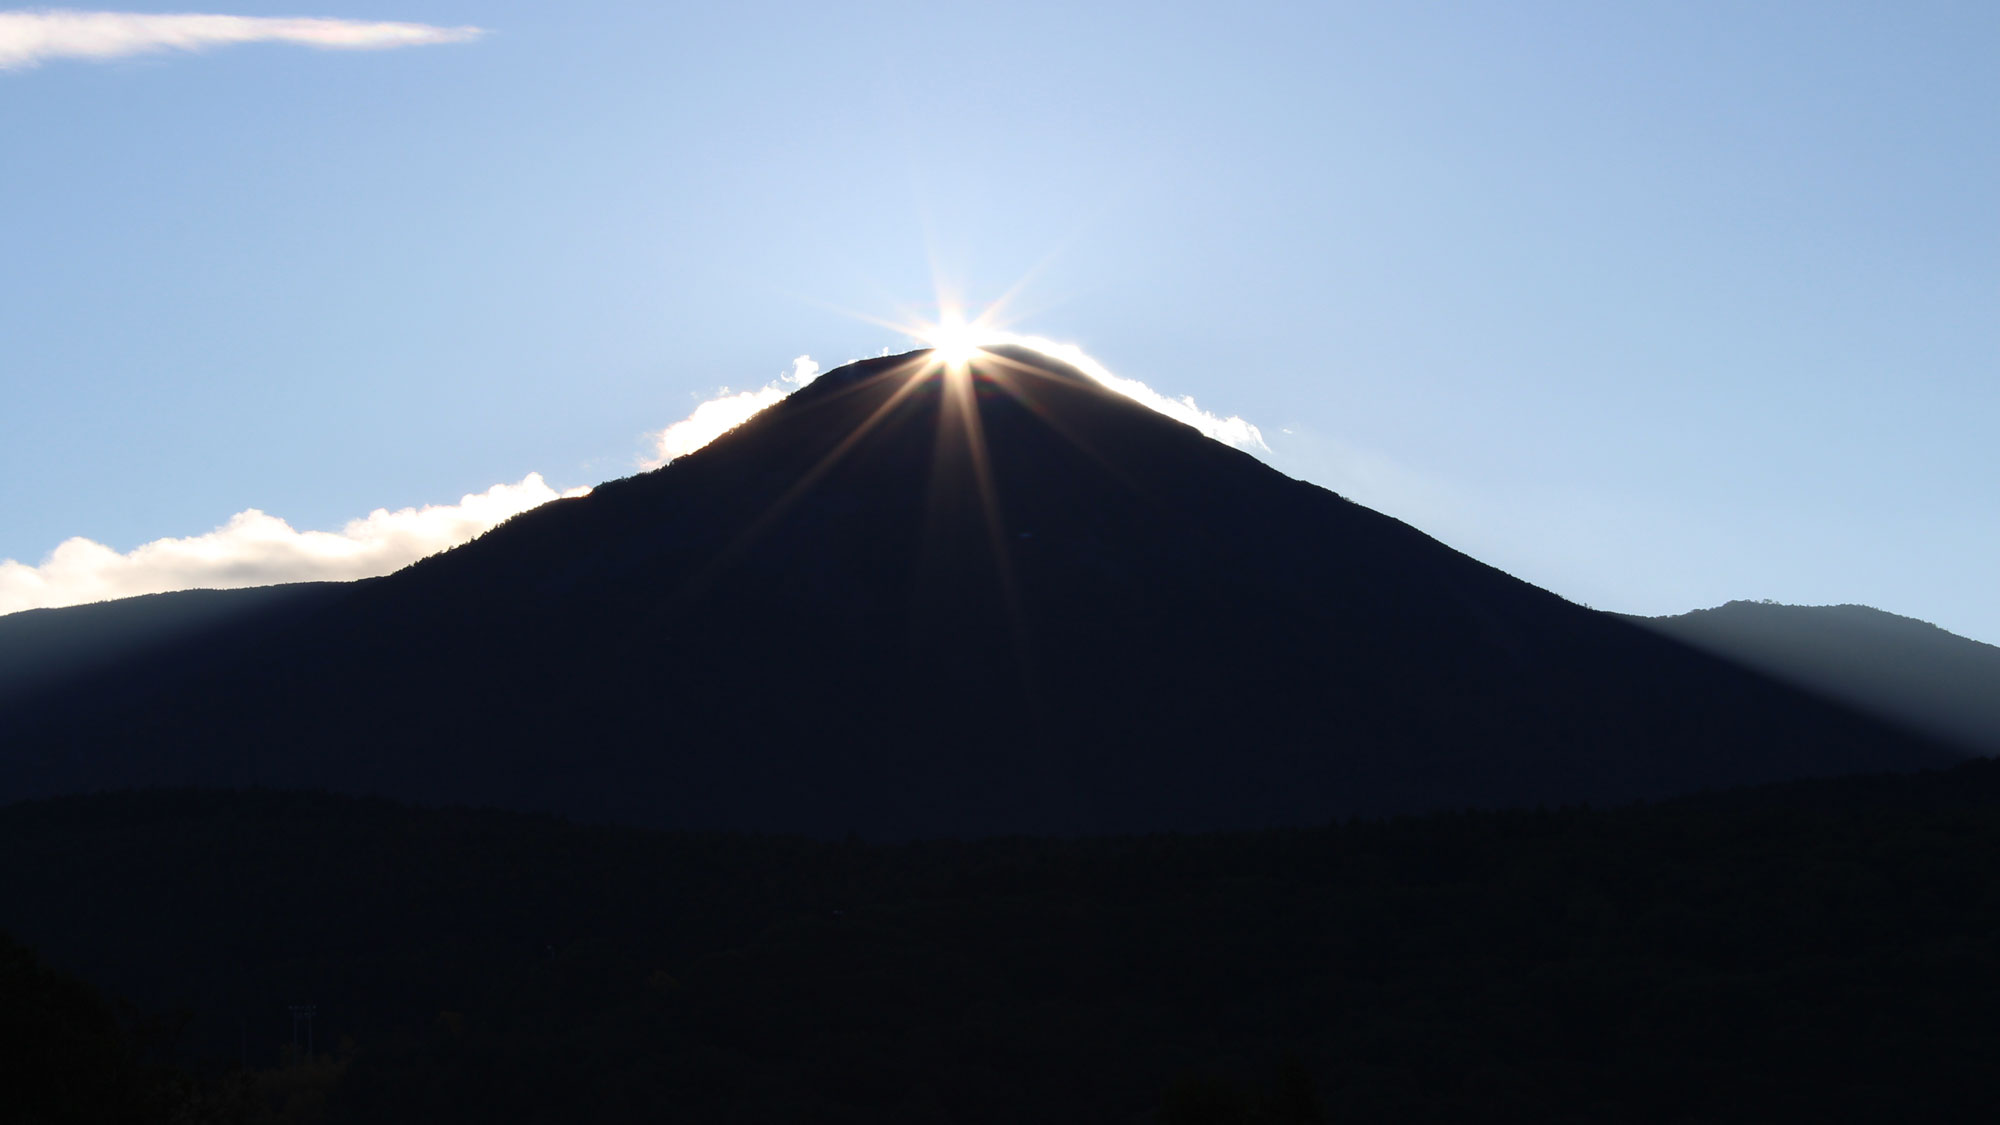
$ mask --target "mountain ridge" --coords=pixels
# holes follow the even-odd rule
[[[481,537],[333,600],[307,622],[163,672],[104,707],[82,695],[16,722],[27,750],[0,764],[0,797],[129,784],[282,785],[532,809],[664,826],[902,837],[1260,827],[1444,807],[1643,799],[1712,786],[1948,764],[1951,754],[1517,580],[1400,522],[1270,468],[1034,352],[997,348],[962,375],[939,371],[926,352],[864,361],[828,374],[691,455],[515,517]]]
[[[2000,647],[1963,637],[1930,622],[1862,605],[1801,606],[1738,599],[1717,607],[1661,617],[1627,617],[1636,623],[1811,691],[1984,755],[2000,755]]]

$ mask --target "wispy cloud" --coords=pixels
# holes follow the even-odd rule
[[[820,373],[820,366],[807,355],[794,358],[792,372],[760,388],[738,392],[726,389],[698,405],[689,417],[649,436],[655,452],[640,463],[646,468],[656,468],[674,459],[696,451],[796,390],[810,384]]]
[[[407,22],[373,22],[323,18],[275,18],[209,14],[162,14],[44,9],[0,11],[0,70],[31,67],[52,59],[104,60],[158,51],[198,51],[221,46],[261,42],[277,42],[323,49],[372,50],[462,42],[485,34],[477,27],[443,27]]]
[[[515,484],[500,484],[453,504],[375,511],[335,532],[297,531],[284,520],[253,508],[239,513],[219,528],[200,536],[155,540],[124,554],[82,536],[64,541],[38,566],[0,559],[0,614],[35,608],[64,606],[180,589],[245,587],[314,580],[349,580],[386,574],[436,552],[464,543],[512,516],[562,496],[587,494],[588,488],[559,493],[536,473]]]

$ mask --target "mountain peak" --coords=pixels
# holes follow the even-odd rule
[[[825,394],[882,379],[915,380],[940,380],[959,371],[982,383],[1003,383],[1022,378],[1062,381],[1104,390],[1101,384],[1076,367],[1035,348],[1016,343],[1002,342],[984,345],[972,351],[961,366],[948,361],[942,348],[922,348],[902,353],[858,360],[819,375],[806,387],[789,397],[793,399]]]
[[[0,797],[145,784],[253,784],[371,792],[423,801],[501,805],[660,825],[892,837],[1266,827],[1442,807],[1627,800],[1722,785],[1943,764],[1943,752],[1513,579],[1389,518],[1284,475],[1032,348],[996,344],[957,370],[926,350],[846,364],[668,467],[526,513],[472,543],[355,590],[314,617],[208,652],[184,652],[16,724],[0,772]]]

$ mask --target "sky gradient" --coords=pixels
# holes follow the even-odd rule
[[[166,50],[11,63],[0,18],[0,556],[35,565],[72,535],[126,551],[157,538],[198,536],[253,508],[309,530],[527,483],[563,491],[629,473],[657,454],[659,433],[710,397],[778,382],[803,354],[824,368],[911,342],[871,321],[924,310],[941,279],[975,305],[1016,289],[1014,329],[1079,345],[1116,372],[1258,426],[1273,464],[1387,512],[1510,572],[1597,608],[1664,614],[1740,598],[1865,603],[1999,643],[2000,400],[2000,10],[1984,4],[1045,5],[669,6],[578,4],[234,5],[211,15],[347,20],[380,39],[324,51],[311,26]]]

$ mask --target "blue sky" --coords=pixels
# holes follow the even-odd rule
[[[199,535],[254,507],[303,528],[334,529],[373,510],[449,502],[537,472],[560,489],[634,472],[653,434],[720,389],[765,385],[808,354],[825,367],[909,342],[851,313],[893,317],[932,298],[935,268],[975,303],[1021,285],[1016,328],[1080,345],[1115,371],[1258,424],[1275,465],[1382,509],[1513,573],[1598,608],[1665,614],[1740,597],[1871,604],[2000,643],[2000,452],[2000,9],[1986,3],[1097,5],[425,3],[128,7],[484,28],[477,39],[375,51],[263,43],[0,68],[0,556],[32,565],[74,535],[122,552],[159,538]]]

